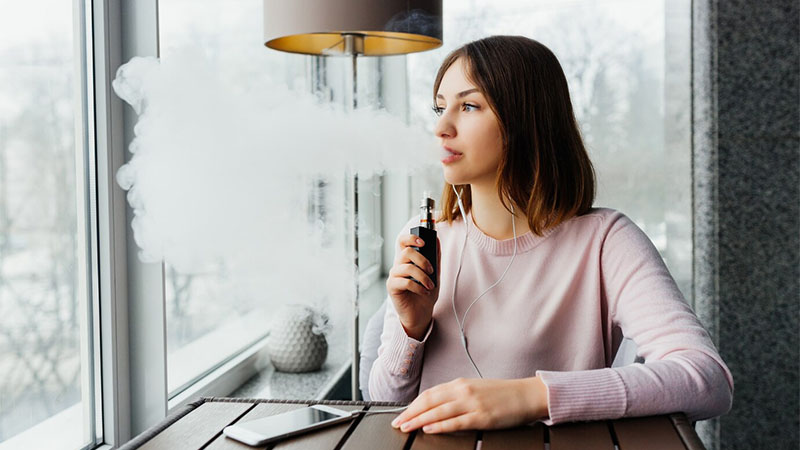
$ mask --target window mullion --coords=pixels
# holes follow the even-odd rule
[[[97,268],[95,254],[97,236],[95,223],[96,211],[92,194],[95,190],[94,156],[92,152],[94,145],[93,135],[94,129],[91,119],[93,112],[93,93],[90,88],[91,84],[89,65],[90,60],[88,48],[92,41],[88,31],[91,18],[87,16],[87,0],[73,0],[73,23],[74,37],[73,46],[76,57],[74,61],[74,83],[77,101],[73,103],[75,110],[74,116],[75,133],[76,227],[77,233],[76,250],[78,273],[76,281],[78,308],[80,312],[79,328],[80,338],[81,393],[83,436],[85,442],[96,443],[101,431],[102,423],[97,420],[100,405],[101,392],[95,388],[101,379],[99,371],[99,346],[96,314],[98,305],[96,299],[97,289],[95,288]]]
[[[114,175],[124,161],[124,151],[122,147],[122,101],[114,96],[111,86],[111,77],[121,62],[120,6],[118,2],[100,0],[92,3],[92,49],[91,53],[93,100],[93,132],[96,166],[97,242],[98,246],[96,256],[98,274],[100,336],[99,343],[101,352],[103,439],[104,443],[117,446],[130,439],[130,395],[128,370],[127,301],[125,249],[125,203],[124,192],[115,184]]]
[[[99,275],[104,442],[118,446],[166,416],[167,407],[166,342],[162,264],[145,264],[140,262],[130,223],[133,213],[126,204],[124,193],[115,180],[116,171],[126,162],[126,149],[134,136],[133,129],[136,119],[134,111],[123,104],[113,91],[111,84],[118,68],[134,56],[158,56],[157,1],[116,2],[109,0],[99,0],[92,3],[94,44],[93,49],[97,172],[98,232],[98,256]]]
[[[168,396],[166,357],[166,320],[164,296],[164,263],[143,263],[138,259],[139,249],[134,239],[131,222],[135,212],[126,205],[125,231],[127,247],[127,261],[129,357],[131,434],[137,435],[166,416]],[[135,56],[158,56],[158,0],[142,0],[134,2],[121,2],[122,55],[121,64],[125,63]],[[132,108],[125,106],[122,111],[123,125],[123,154],[134,138],[133,130],[137,117]]]

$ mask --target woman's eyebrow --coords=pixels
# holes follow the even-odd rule
[[[478,92],[478,90],[479,89],[473,88],[461,92],[456,95],[457,98],[460,98],[474,92]],[[437,94],[437,98],[445,99],[443,98],[445,97],[441,94]]]

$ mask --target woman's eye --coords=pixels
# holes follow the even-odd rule
[[[463,104],[462,105],[462,109],[466,112],[474,111],[480,108],[476,105],[465,103]],[[446,108],[433,105],[432,109],[437,116],[441,116]]]

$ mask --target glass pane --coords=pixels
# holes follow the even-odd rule
[[[381,190],[381,176],[376,175],[363,179],[359,178],[359,268],[362,274],[369,270],[380,270],[381,256],[381,249],[383,242],[381,235],[381,219],[380,212]]]
[[[288,261],[284,255],[276,254],[274,260],[244,261],[236,255],[224,256],[202,266],[189,268],[177,261],[166,259],[166,290],[168,387],[171,397],[211,370],[262,338],[269,332],[279,306],[292,303],[309,303],[302,292],[317,290],[313,295],[324,296],[317,284],[310,283],[306,286],[265,282],[275,271],[274,263],[303,270],[303,265],[296,260]],[[163,63],[182,63],[181,56],[199,50],[225,86],[232,86],[239,94],[262,90],[264,85],[283,86],[300,91],[310,91],[306,74],[308,57],[283,53],[268,49],[263,45],[262,0],[203,0],[164,0],[159,2],[160,57]],[[303,179],[298,185],[284,186],[266,193],[255,193],[262,184],[243,181],[229,192],[250,199],[247,207],[263,221],[263,217],[280,217],[280,211],[269,210],[258,196],[273,195],[299,197],[298,208],[309,208],[309,225],[317,224],[314,214],[323,214],[319,229],[323,234],[330,229],[340,230],[341,212],[326,207],[338,201],[337,208],[342,209],[343,186],[340,181]],[[290,223],[276,224],[269,222],[269,227],[254,229],[252,224],[241,224],[241,239],[266,248],[279,237],[282,227],[297,226]],[[330,342],[328,362],[341,360],[344,346]],[[221,127],[213,138],[225,143],[227,139],[236,139],[232,130]],[[264,152],[274,151],[268,143],[252,143],[253,151]],[[331,237],[334,245],[341,245],[342,237]],[[208,210],[209,216],[224,215],[221,211]],[[335,344],[341,347],[337,353],[332,350]],[[237,161],[225,161],[234,167]]]
[[[661,253],[686,298],[691,302],[692,268],[690,132],[690,4],[689,0],[644,2],[633,0],[578,2],[505,0],[501,1],[476,0],[467,2],[444,2],[444,46],[437,51],[408,55],[408,67],[412,121],[433,129],[436,117],[431,111],[433,82],[439,65],[448,52],[467,42],[494,34],[517,34],[538,40],[554,51],[566,73],[574,108],[598,176],[598,194],[595,205],[617,209],[629,216],[645,231]],[[443,184],[441,170],[437,168],[413,180],[412,193],[418,196],[426,188],[440,194]]]
[[[84,127],[80,113],[84,98],[80,56],[73,51],[81,42],[82,30],[73,24],[75,2],[59,0],[39,0],[24,2],[2,1],[0,19],[0,356],[0,448],[81,448],[94,443],[92,369],[88,322],[90,301],[86,290],[88,241],[85,214],[82,134],[75,134],[76,127]]]

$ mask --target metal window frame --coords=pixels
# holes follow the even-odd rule
[[[81,397],[84,433],[89,439],[88,448],[94,448],[103,439],[103,424],[101,419],[102,401],[100,360],[99,303],[97,284],[98,280],[97,249],[97,212],[94,194],[96,189],[94,123],[94,102],[92,61],[89,49],[93,41],[92,30],[91,0],[73,0],[73,49],[75,57],[75,92],[79,93],[80,100],[75,103],[75,153],[77,240],[78,267],[83,271],[77,280],[79,309],[81,313],[80,330]]]
[[[94,126],[97,191],[97,246],[102,394],[103,440],[106,445],[118,446],[166,415],[166,378],[163,299],[163,270],[160,265],[145,265],[138,261],[128,218],[133,214],[126,205],[124,193],[115,181],[115,173],[125,161],[125,149],[131,138],[134,115],[113,92],[111,83],[118,67],[134,55],[157,55],[157,0],[129,2],[98,0],[91,4],[93,44],[91,54],[94,84]],[[149,323],[148,330],[131,325]],[[160,309],[151,305],[162,302]]]

